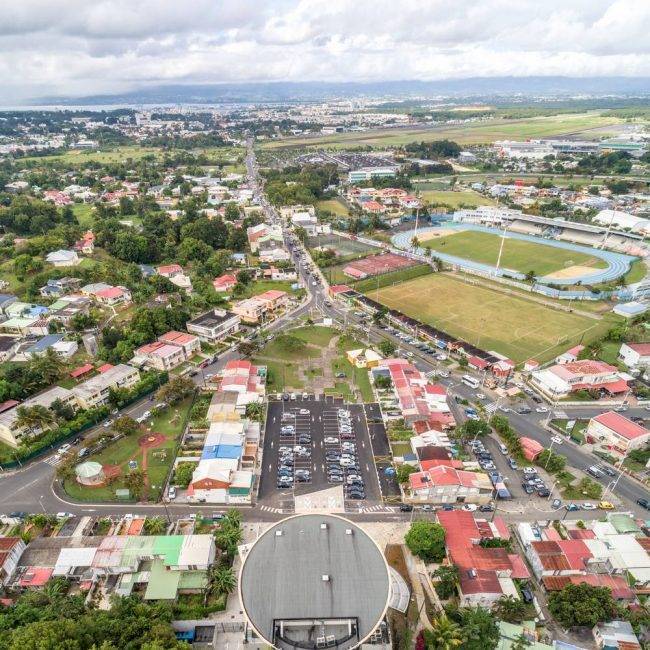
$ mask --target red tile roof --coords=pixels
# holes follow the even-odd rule
[[[85,374],[93,370],[92,364],[88,363],[76,368],[69,373],[71,378],[76,378]]]
[[[650,356],[650,342],[643,343],[626,343],[627,347],[628,347],[635,351],[642,356]]]
[[[111,287],[97,292],[95,295],[102,298],[116,298],[121,296],[125,294],[125,292],[122,288],[118,287]]]
[[[104,373],[113,368],[114,366],[109,363],[105,363],[96,370],[100,373]]]
[[[471,356],[468,360],[469,365],[479,369],[484,369],[489,366],[489,362],[486,361],[480,358],[475,356]]]
[[[606,427],[628,440],[633,440],[648,435],[650,431],[644,427],[613,411],[608,411],[593,418],[593,420]]]
[[[37,587],[44,586],[50,578],[54,569],[47,567],[29,567],[22,576],[18,582],[19,586],[24,587]]]

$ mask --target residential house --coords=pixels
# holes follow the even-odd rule
[[[52,264],[56,267],[61,267],[74,266],[78,265],[81,261],[76,252],[74,251],[59,249],[61,250],[53,251],[46,256],[45,261]]]
[[[18,566],[18,563],[22,554],[26,548],[25,542],[19,537],[0,537],[0,586],[6,586],[13,576]]]
[[[230,274],[225,274],[213,280],[213,287],[217,293],[227,293],[231,291],[237,283],[237,280],[235,276]]]
[[[614,620],[609,622],[597,623],[592,630],[593,637],[596,644],[599,649],[610,650],[641,650],[641,645],[630,622],[623,620]]]
[[[100,303],[108,306],[112,306],[128,304],[131,302],[132,298],[130,291],[125,287],[121,286],[114,286],[96,292],[95,295],[96,300]]]
[[[555,362],[560,365],[574,362],[578,360],[578,356],[586,347],[582,345],[576,345],[563,353],[556,357]]]
[[[566,363],[562,365],[558,364],[545,369],[531,372],[531,385],[550,400],[555,401],[567,396],[571,393],[580,390],[592,390],[613,396],[624,394],[629,390],[628,382],[620,376],[617,368],[601,361],[595,360],[584,360]]]
[[[17,350],[20,344],[20,339],[16,337],[5,335],[0,335],[0,363],[7,361],[13,357]]]
[[[183,348],[178,346],[158,341],[147,344],[135,350],[135,359],[144,358],[147,365],[153,368],[163,371],[170,371],[185,362],[186,356]]]
[[[48,280],[46,285],[39,289],[40,294],[44,297],[51,298],[58,298],[78,290],[81,284],[81,279],[70,277],[62,277],[64,278],[50,279]]]
[[[354,366],[358,368],[369,368],[376,367],[383,358],[380,354],[369,348],[364,349],[349,350],[346,353],[347,360]]]
[[[618,357],[629,369],[646,368],[650,366],[650,343],[623,343],[619,350]]]
[[[52,349],[60,358],[68,359],[72,357],[76,352],[78,348],[76,341],[64,341],[64,334],[48,334],[29,347],[22,353],[27,359],[41,355],[46,354],[47,350]]]
[[[233,312],[222,309],[216,308],[186,322],[186,327],[189,332],[199,337],[200,340],[212,345],[216,344],[239,331],[241,319],[239,315]]]
[[[144,600],[161,600],[174,601],[180,593],[201,593],[208,585],[207,570],[215,562],[216,550],[213,536],[208,534],[143,536],[126,534],[110,536],[38,538],[32,541],[21,559],[17,575],[18,579],[36,568],[51,569],[51,577],[61,576],[71,580],[92,584],[101,579],[109,578],[114,591],[118,596],[128,596],[140,590]]]
[[[94,298],[98,292],[109,289],[113,286],[108,284],[101,282],[87,284],[81,287],[81,291],[82,295]]]
[[[650,430],[614,411],[608,411],[594,417],[590,420],[585,434],[590,438],[597,441],[611,452],[617,455],[624,456],[633,450],[646,448],[650,442]]]
[[[491,522],[475,519],[472,513],[455,510],[437,512],[438,520],[445,530],[445,543],[449,561],[458,568],[459,578],[458,587],[460,606],[481,606],[489,608],[504,596],[510,596],[516,599],[520,598],[514,579],[528,579],[530,575],[522,558],[518,555],[500,547],[481,547],[481,541],[492,539],[509,539],[510,535],[507,525],[501,517],[495,516]]]
[[[9,294],[0,294],[0,313],[4,314],[8,313],[6,311],[7,308],[18,300],[16,296]]]
[[[164,265],[157,267],[157,273],[163,277],[167,278],[175,285],[189,294],[192,292],[192,286],[191,279],[184,272],[181,266],[177,264],[172,264],[168,265]]]
[[[425,471],[412,473],[409,477],[407,500],[416,503],[438,504],[453,503],[473,503],[480,504],[490,502],[493,492],[493,485],[485,473],[460,470],[446,466],[437,466]]]
[[[175,331],[170,331],[158,337],[158,341],[169,344],[181,347],[185,354],[186,359],[190,359],[194,354],[201,351],[201,347],[200,338],[191,334]]]
[[[80,253],[87,255],[92,255],[94,251],[94,246],[95,236],[93,232],[89,230],[85,232],[81,239],[74,243],[74,250]]]
[[[75,387],[72,391],[74,395],[81,407],[87,409],[102,405],[108,402],[109,394],[111,389],[130,388],[136,384],[140,379],[140,375],[137,369],[125,364],[119,364],[105,370],[99,369],[100,374]]]

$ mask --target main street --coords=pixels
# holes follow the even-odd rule
[[[208,505],[197,506],[185,504],[81,504],[71,502],[63,495],[56,478],[56,469],[50,457],[33,461],[23,468],[0,475],[0,512],[22,511],[55,513],[60,511],[71,512],[77,515],[120,515],[128,513],[167,515],[172,518],[182,517],[198,510],[209,512],[219,508]],[[308,295],[305,300],[292,311],[265,327],[267,334],[279,331],[305,315],[317,311],[339,323],[358,328],[359,335],[374,343],[389,339],[404,351],[411,353],[413,361],[419,369],[425,372],[436,370],[437,364],[422,352],[363,319],[356,316],[352,311],[330,301],[325,280],[309,275],[303,259],[304,250],[293,234],[283,225],[286,240]],[[544,416],[534,413],[523,415],[512,412],[507,414],[514,428],[522,435],[535,439],[545,446],[550,446],[550,433],[543,426]],[[623,475],[616,484],[615,493],[624,503],[624,508],[634,511],[639,517],[648,515],[634,502],[649,495],[647,489],[635,480]],[[280,218],[263,193],[253,150],[250,142],[246,158],[246,167],[253,191],[268,221],[280,224]],[[567,457],[568,465],[582,470],[599,460],[573,443],[566,442],[557,451]],[[197,385],[203,385],[207,375],[218,373],[228,360],[242,358],[235,348],[222,355],[193,378]],[[402,520],[411,517],[410,513],[386,512],[362,513],[351,511],[348,515],[360,520]],[[440,380],[454,393],[472,401],[476,400],[475,391],[461,383],[457,374]],[[253,508],[244,508],[244,518],[248,520],[272,521],[281,518],[284,514]],[[151,407],[149,397],[126,408],[122,413],[136,418]],[[522,519],[528,516],[512,505],[498,510],[513,520]],[[553,513],[540,504],[537,517],[563,517],[565,512]],[[582,511],[569,514],[569,518],[591,518],[599,515]],[[101,425],[85,434],[85,439],[100,435],[103,430]],[[593,408],[586,407],[577,412],[593,415]],[[602,481],[605,486],[611,479]]]

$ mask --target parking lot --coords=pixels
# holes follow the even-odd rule
[[[292,400],[270,401],[267,416],[259,497],[260,505],[274,509],[291,510],[294,496],[310,493],[340,485],[344,486],[346,503],[364,504],[381,502],[381,496],[364,407],[360,404],[344,404],[342,400],[329,397],[319,400],[310,395]]]

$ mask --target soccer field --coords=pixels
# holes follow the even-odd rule
[[[531,357],[544,362],[577,343],[590,341],[602,335],[612,327],[612,319],[608,317],[601,320],[557,310],[527,299],[505,294],[489,288],[467,283],[462,279],[439,273],[425,276],[367,293],[369,297],[421,321],[486,350],[495,350],[520,363]]]
[[[500,264],[501,268],[526,273],[532,270],[538,276],[543,276],[568,267],[575,266],[588,267],[596,269],[607,268],[606,262],[602,259],[578,252],[506,237]],[[468,230],[421,242],[421,246],[440,252],[485,264],[496,265],[502,238],[495,234]]]

